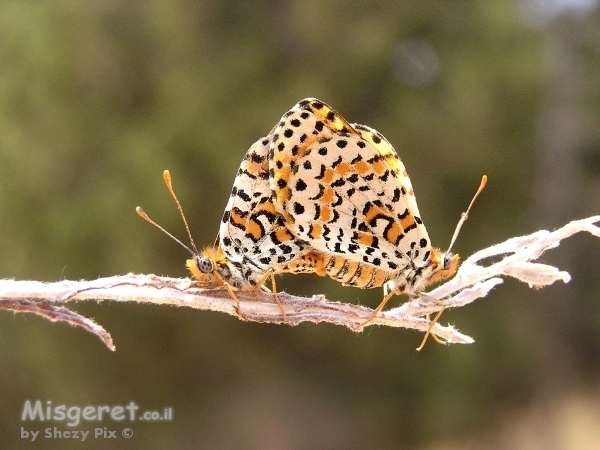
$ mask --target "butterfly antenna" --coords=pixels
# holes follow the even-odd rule
[[[456,239],[464,223],[468,219],[468,214],[475,201],[479,195],[485,187],[487,183],[487,176],[483,175],[480,185],[477,191],[471,201],[466,212],[461,213],[461,218],[458,223],[454,233],[449,247],[447,251],[448,253],[453,246]]]
[[[219,247],[220,243],[220,231],[217,235],[213,244],[213,248],[217,249]]]
[[[170,233],[161,226],[151,219],[149,217],[143,210],[140,206],[136,207],[136,212],[140,217],[153,225],[170,237],[194,256],[194,252],[191,249]]]
[[[193,249],[195,251],[194,255],[199,253],[193,239],[186,219],[181,206],[175,194],[173,189],[172,184],[170,173],[167,169],[163,173],[163,178],[166,185],[168,189],[175,201],[178,209],[182,218],[190,241]]]

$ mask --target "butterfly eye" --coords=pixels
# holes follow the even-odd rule
[[[202,273],[209,273],[213,272],[213,264],[211,260],[209,258],[205,257],[197,257],[197,263],[198,267]]]
[[[452,254],[447,252],[443,254],[442,258],[442,262],[443,270],[448,270],[451,268],[452,264]]]

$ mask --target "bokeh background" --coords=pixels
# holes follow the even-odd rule
[[[485,172],[490,180],[454,248],[464,256],[510,237],[558,227],[571,220],[600,213],[600,8],[596,0],[404,1],[155,1],[1,0],[0,5],[0,277],[38,280],[89,279],[133,272],[183,277],[186,252],[136,215],[133,208],[139,204],[164,227],[186,240],[181,220],[160,176],[168,168],[198,244],[211,245],[240,160],[251,143],[271,130],[284,112],[301,99],[313,95],[332,105],[351,122],[368,124],[383,133],[394,145],[408,169],[431,240],[443,249]],[[64,324],[53,324],[33,316],[0,312],[0,440],[3,448],[99,448],[372,449],[595,449],[600,447],[600,241],[584,234],[570,238],[542,259],[572,273],[573,281],[536,291],[510,279],[473,305],[445,313],[442,319],[475,338],[475,345],[446,347],[429,342],[421,353],[414,352],[422,336],[412,331],[371,327],[361,334],[327,324],[292,327],[244,323],[229,315],[173,308],[103,303],[76,304],[71,307],[101,323],[113,336],[118,351],[110,352],[96,337]],[[33,443],[20,439],[20,428],[40,430],[65,423],[23,423],[19,418],[26,398],[70,405],[124,405],[134,400],[142,409],[174,408],[173,422],[132,424],[133,440],[87,439],[85,443],[39,438]],[[295,294],[325,293],[329,298],[376,306],[382,290],[361,291],[312,275],[279,278],[277,286]],[[83,431],[99,426],[120,430],[125,425],[107,421],[79,425]]]

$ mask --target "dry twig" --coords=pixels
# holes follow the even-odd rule
[[[413,299],[397,307],[381,313],[369,325],[382,325],[427,331],[431,325],[427,315],[440,310],[443,305],[430,299],[443,300],[445,307],[460,307],[486,295],[494,287],[504,281],[499,277],[510,276],[527,283],[532,287],[542,287],[558,280],[568,282],[571,275],[552,266],[534,262],[544,251],[558,246],[561,240],[583,230],[600,238],[600,228],[595,225],[600,219],[600,215],[571,222],[553,232],[542,230],[526,236],[512,238],[502,243],[477,252],[463,262],[454,278],[420,298]],[[224,289],[198,289],[190,279],[177,279],[147,275],[128,274],[89,281],[63,281],[51,283],[32,281],[0,280],[0,308],[17,312],[30,312],[53,321],[64,321],[83,328],[97,335],[111,350],[115,349],[109,333],[96,323],[63,306],[56,305],[73,301],[106,300],[181,306],[228,313],[236,317],[235,303]],[[373,310],[364,306],[330,301],[320,294],[309,298],[277,293],[287,316],[286,324],[295,325],[307,321],[315,323],[324,322],[347,326],[351,329],[372,315]],[[281,311],[269,292],[237,292],[242,313],[247,320],[268,323],[284,323]],[[430,333],[448,343],[472,343],[473,339],[459,332],[453,326],[443,326],[436,323]],[[480,263],[491,257],[502,257],[486,266]]]

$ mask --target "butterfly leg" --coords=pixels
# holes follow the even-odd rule
[[[428,328],[420,345],[416,350],[419,351],[423,348],[430,334],[434,339],[435,341],[445,346],[446,342],[442,340],[434,334],[431,333],[433,328],[438,321],[447,306],[446,306],[445,302],[436,299],[432,297],[426,296],[429,299],[441,305],[441,308],[431,322]]]
[[[430,334],[436,342],[437,342],[444,345],[447,343],[446,342],[442,340],[434,334],[430,333],[432,329],[438,321],[441,315],[445,309],[444,305],[436,315],[434,319],[430,322],[429,328],[427,330],[421,343],[417,349],[415,350],[419,351],[423,348]]]
[[[256,285],[256,289],[261,288],[269,276],[271,280],[271,288],[275,301],[279,307],[281,311],[283,319],[283,323],[287,323],[287,319],[285,311],[278,297],[276,287],[275,277],[275,273],[273,269],[268,269]]]
[[[240,320],[246,321],[246,318],[242,315],[240,305],[239,299],[238,299],[230,285],[227,283],[223,283],[224,286],[228,292],[231,298],[235,301],[236,305],[235,307],[237,315]]]
[[[385,306],[386,304],[392,296],[396,294],[396,293],[397,292],[393,291],[384,296],[384,297],[382,301],[369,318],[365,321],[354,328],[355,332],[361,331],[364,326],[373,321],[373,320],[377,315]]]

